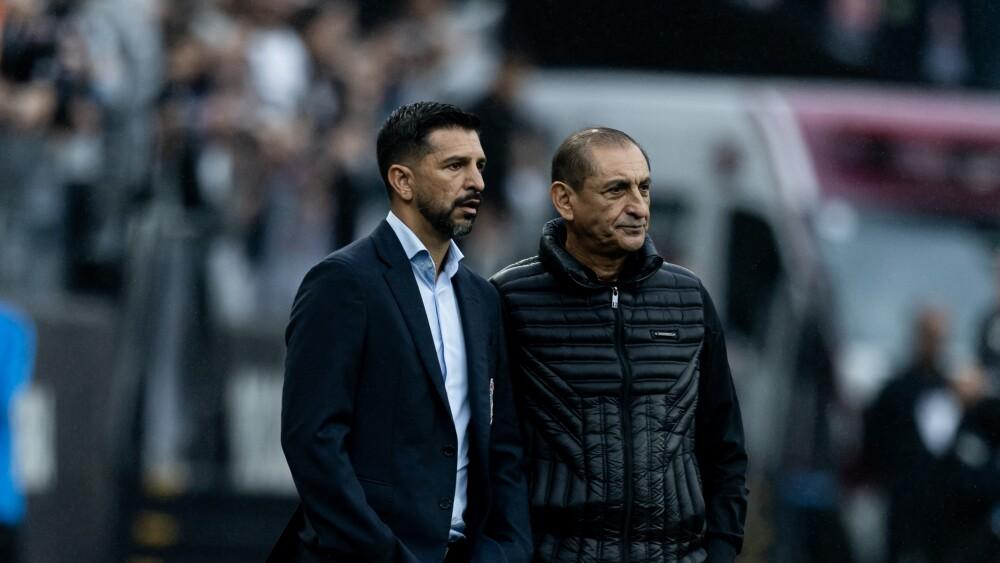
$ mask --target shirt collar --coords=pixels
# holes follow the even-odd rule
[[[387,216],[386,220],[395,233],[401,244],[406,255],[412,264],[416,265],[420,269],[425,269],[428,264],[433,274],[434,268],[433,260],[425,246],[411,229],[390,210]],[[453,239],[451,239],[442,270],[450,280],[457,273],[460,261],[465,257]]]

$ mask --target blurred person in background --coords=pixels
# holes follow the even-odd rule
[[[958,391],[967,409],[957,432],[953,447],[947,460],[946,473],[944,482],[952,494],[948,495],[948,518],[942,523],[948,531],[949,549],[946,561],[953,563],[990,563],[1000,560],[1000,398],[983,395],[984,382],[982,372],[971,371],[958,379]]]
[[[944,560],[948,542],[944,502],[948,493],[942,482],[942,459],[951,446],[961,415],[962,405],[945,376],[942,354],[949,332],[949,319],[946,310],[925,305],[918,310],[913,323],[913,355],[908,365],[886,384],[864,416],[863,460],[888,493],[888,563],[936,563]]]
[[[825,16],[823,23],[823,45],[838,59],[856,65],[864,64],[871,56],[873,43],[882,14],[883,6],[881,2],[872,2],[868,0],[826,0],[824,8]]]
[[[60,286],[60,262],[52,263],[53,254],[61,254],[63,207],[59,176],[49,149],[50,133],[58,109],[66,98],[57,84],[57,52],[59,32],[67,27],[65,13],[48,9],[46,3],[34,0],[18,0],[4,4],[0,49],[0,174],[4,188],[0,193],[0,223],[5,244],[0,247],[0,279],[8,283],[21,283],[29,279],[40,287],[50,289]]]
[[[959,1],[937,0],[929,6],[926,36],[921,55],[921,68],[923,76],[932,83],[943,86],[955,87],[969,83],[972,71],[967,46],[966,27]]]
[[[484,171],[484,179],[494,193],[486,203],[487,208],[496,215],[505,215],[509,212],[510,202],[510,195],[507,190],[507,175],[510,171],[513,152],[513,142],[520,132],[529,128],[527,121],[521,114],[516,100],[526,69],[526,61],[516,53],[509,53],[505,59],[489,92],[471,106],[471,110],[482,119],[484,126],[482,141],[484,148],[491,155],[491,166]]]
[[[521,448],[507,372],[500,304],[494,288],[466,268],[454,239],[468,233],[475,222],[484,186],[481,173],[486,161],[478,137],[479,119],[445,103],[421,102],[397,108],[379,131],[377,142],[378,163],[390,201],[390,213],[371,235],[330,255],[307,274],[295,300],[286,334],[287,354],[282,403],[281,443],[302,503],[267,560],[274,562],[335,560],[409,563],[528,562],[531,551],[525,480],[521,471]]]
[[[471,111],[482,119],[483,126],[482,141],[484,149],[490,156],[491,165],[484,171],[484,180],[490,189],[489,197],[484,199],[485,213],[474,235],[465,240],[463,247],[472,249],[472,259],[477,271],[496,271],[517,258],[519,249],[530,248],[535,242],[536,234],[529,229],[512,229],[514,222],[525,225],[538,224],[552,216],[551,209],[545,197],[546,178],[544,177],[546,142],[535,126],[519,107],[517,97],[526,75],[532,69],[522,53],[507,52],[489,92],[471,106]]]
[[[706,561],[710,563],[732,563],[741,549],[747,506],[747,459],[740,411],[730,371],[722,327],[709,294],[695,274],[661,259],[648,236],[651,178],[648,158],[636,141],[621,131],[594,127],[573,133],[560,145],[552,161],[550,198],[560,217],[544,225],[538,256],[513,264],[491,278],[502,296],[511,352],[512,377],[526,443],[536,561],[643,562]]]

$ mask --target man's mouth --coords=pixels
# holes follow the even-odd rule
[[[461,201],[456,204],[454,208],[463,210],[466,214],[470,214],[474,215],[478,213],[478,208],[481,204],[481,198],[470,198]]]

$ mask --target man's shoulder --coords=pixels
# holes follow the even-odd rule
[[[705,292],[703,284],[699,276],[692,271],[686,268],[670,262],[664,261],[653,279],[657,286],[665,286],[677,289],[697,289]]]
[[[534,256],[518,261],[503,268],[492,276],[489,281],[502,293],[514,285],[519,281],[545,275],[546,273],[538,256]]]
[[[365,237],[329,254],[313,266],[306,275],[304,282],[315,281],[359,281],[367,274],[372,271],[377,259],[375,249],[369,237]]]

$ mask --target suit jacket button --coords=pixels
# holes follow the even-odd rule
[[[439,503],[439,507],[443,510],[451,510],[453,501],[451,498],[442,498]]]
[[[452,445],[448,445],[443,447],[442,452],[444,456],[448,457],[452,457],[454,456],[456,452],[456,448]]]

